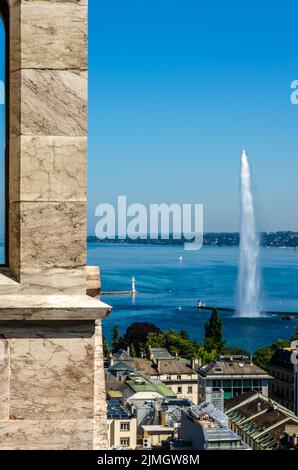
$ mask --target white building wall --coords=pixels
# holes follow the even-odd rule
[[[135,449],[137,445],[137,422],[136,417],[128,420],[122,419],[124,420],[114,420],[108,419],[108,428],[109,448],[116,447],[124,447],[121,443],[121,439],[129,439],[129,449]],[[129,424],[129,430],[121,430],[121,424]]]

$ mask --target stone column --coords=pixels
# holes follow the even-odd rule
[[[0,449],[88,449],[107,447],[106,418],[102,346],[101,319],[112,309],[107,305],[86,295],[86,151],[87,127],[87,0],[9,0],[10,8],[10,138],[9,173],[9,266],[0,273],[0,390],[2,398],[0,404]]]
[[[35,286],[47,293],[59,291],[84,294],[85,287],[86,237],[86,158],[87,112],[87,1],[60,1],[12,0],[11,13],[10,72],[11,79],[10,114],[10,146],[9,255],[10,266],[26,291],[35,292]]]

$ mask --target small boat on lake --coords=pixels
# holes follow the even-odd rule
[[[287,314],[282,316],[281,315],[281,320],[290,321],[296,318],[294,317],[296,316]]]

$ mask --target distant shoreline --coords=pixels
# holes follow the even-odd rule
[[[159,238],[155,240],[141,238],[134,240],[127,238],[123,240],[118,238],[112,239],[99,240],[94,236],[87,236],[87,242],[90,243],[106,244],[129,245],[140,245],[163,246],[168,246],[172,245],[177,246],[182,246],[184,243],[189,241],[184,238],[180,239],[174,239],[173,234],[171,234],[169,239],[163,240],[160,235]],[[286,232],[264,232],[260,234],[260,244],[262,247],[291,248],[298,248],[298,232],[284,231]],[[208,232],[204,234],[204,246],[227,247],[238,247],[240,238],[238,232],[232,233],[225,232],[219,233]]]

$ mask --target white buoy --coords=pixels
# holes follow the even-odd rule
[[[183,257],[181,255],[179,258],[179,262],[182,263],[183,261]]]

